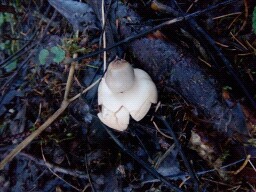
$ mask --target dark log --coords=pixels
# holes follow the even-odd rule
[[[52,6],[58,11],[72,24],[74,31],[84,31],[88,32],[95,33],[95,31],[99,30],[96,16],[94,12],[91,7],[87,4],[74,1],[70,0],[64,0],[66,1],[60,0],[49,0],[50,5]]]
[[[197,59],[179,47],[174,43],[170,43],[160,39],[155,39],[144,37],[131,42],[127,44],[126,48],[137,60],[136,66],[142,68],[149,73],[156,83],[164,82],[164,86],[168,91],[173,89],[180,93],[185,99],[202,111],[212,124],[215,129],[222,132],[227,133],[231,135],[236,132],[247,134],[247,129],[245,123],[245,119],[239,104],[230,107],[221,100],[221,91],[219,88],[218,83],[208,76],[202,67],[199,66]],[[133,24],[141,21],[140,17],[126,6],[122,5],[118,6],[119,12],[120,29],[119,31],[123,39],[137,34],[144,30],[145,28]]]

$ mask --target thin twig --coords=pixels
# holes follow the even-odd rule
[[[205,178],[203,176],[202,180],[203,180],[214,183],[216,184],[225,186],[233,188],[235,187],[236,188],[241,186],[239,185],[236,186],[229,184],[219,181],[216,181],[211,179]],[[241,188],[239,189],[243,190],[242,189],[246,191],[249,191],[247,189]],[[237,191],[239,190],[235,190],[233,191]],[[234,190],[229,190],[232,191]]]
[[[251,188],[253,192],[255,192],[256,190],[256,189],[253,185],[248,182],[247,183]]]
[[[233,12],[235,13],[231,13],[219,16],[213,18],[213,20],[215,20],[223,18],[230,16],[237,15],[241,15],[241,12]]]
[[[256,168],[255,167],[251,161],[250,158],[248,161],[255,172],[256,172]]]
[[[92,190],[92,192],[96,192],[95,187],[94,186],[90,175],[88,161],[87,154],[85,154],[85,159],[84,157],[85,161],[85,164],[86,172],[88,176],[88,180]],[[83,192],[84,192],[87,187],[87,184],[82,191]]]
[[[166,158],[174,149],[175,145],[173,143],[165,152],[160,158],[159,156],[159,158],[155,164],[154,167],[157,169],[160,165]]]
[[[211,69],[212,65],[211,64],[203,59],[199,56],[200,57],[197,57],[200,61],[207,65],[207,67],[210,67]]]
[[[243,164],[242,163],[242,167],[241,165],[238,170],[234,171],[233,174],[237,175],[239,173],[243,170],[249,161],[251,157],[251,155],[247,155],[247,156]]]
[[[37,165],[46,166],[50,168],[55,172],[63,173],[64,174],[71,175],[71,176],[83,179],[88,179],[88,175],[83,172],[85,171],[82,171],[71,169],[66,168],[55,165],[49,162],[35,157],[29,154],[22,152],[20,152],[19,155],[36,163]]]
[[[65,90],[64,96],[64,100],[68,100],[68,96],[72,85],[74,73],[75,71],[76,62],[72,62],[70,68],[68,77]],[[77,58],[77,54],[76,52],[73,56],[73,58]]]
[[[230,32],[230,34],[235,41],[239,44],[246,50],[248,50],[246,46],[239,40],[238,40],[232,32]]]
[[[198,190],[199,184],[199,182],[197,176],[192,169],[190,164],[186,157],[184,152],[183,151],[181,146],[175,134],[170,126],[167,122],[164,117],[160,116],[162,117],[159,117],[159,118],[164,124],[166,128],[167,128],[171,135],[174,141],[175,145],[176,145],[183,160],[185,165],[188,170],[189,174],[190,172],[190,176],[194,181],[195,185],[195,189],[196,187]]]
[[[80,191],[80,189],[79,189],[70,183],[68,182],[57,174],[50,168],[52,167],[50,167],[46,164],[46,166],[52,174],[53,174],[68,185],[75,189],[75,190]],[[41,151],[42,157],[45,162],[46,163],[47,162],[43,152],[42,145],[41,143]]]
[[[72,86],[73,79],[75,70],[75,65],[76,67],[77,62],[72,62],[70,68],[68,77],[65,90],[64,96],[64,100],[68,100],[68,96],[71,88]],[[76,31],[75,36],[75,38],[78,38],[79,34],[79,31]],[[77,58],[78,54],[76,53],[73,54],[73,59]]]
[[[69,102],[71,102],[75,100],[80,97],[80,96],[88,91],[101,81],[101,78],[98,79],[93,83],[85,89],[80,93],[70,99],[69,98]]]
[[[160,130],[158,126],[155,122],[154,120],[153,123],[153,124],[158,132],[162,135],[167,138],[172,139],[172,137],[164,133]]]
[[[241,26],[236,34],[236,35],[244,29],[247,23],[247,22],[249,15],[248,0],[243,0],[244,4],[244,16],[245,14],[244,18],[245,17],[243,22],[242,26]]]
[[[101,9],[102,13],[101,12],[102,16],[102,22],[103,38],[103,49],[107,48],[106,47],[106,37],[105,22],[105,7],[104,9],[105,2],[106,1],[102,0],[102,5]],[[106,52],[105,50],[103,53],[103,71],[107,70],[106,69],[106,55],[107,57]]]

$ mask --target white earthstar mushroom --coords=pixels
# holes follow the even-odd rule
[[[111,128],[121,131],[124,131],[128,127],[130,116],[137,121],[139,121],[146,115],[150,108],[151,104],[157,102],[157,90],[155,85],[149,75],[144,71],[140,69],[134,68],[126,61],[121,59],[116,59],[109,64],[106,74],[99,85],[98,92],[98,104],[101,105],[101,111],[98,115],[99,119],[105,124]]]

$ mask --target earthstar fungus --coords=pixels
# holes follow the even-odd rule
[[[157,90],[155,85],[149,75],[144,71],[140,69],[134,68],[126,61],[122,59],[117,58],[109,64],[107,71],[99,85],[98,92],[98,104],[101,105],[101,112],[97,114],[99,118],[103,123],[111,128],[121,131],[127,129],[129,123],[130,115],[134,120],[139,121],[146,115],[150,108],[151,104],[157,102]]]

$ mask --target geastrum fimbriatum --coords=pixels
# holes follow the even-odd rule
[[[134,120],[139,121],[146,115],[150,108],[151,104],[157,102],[157,90],[155,85],[149,75],[144,71],[140,69],[134,68],[125,60],[117,58],[109,64],[108,68],[99,86],[98,91],[98,104],[101,105],[101,112],[97,114],[99,118],[103,123],[111,128],[121,131],[124,131],[128,127],[130,116],[131,115]]]

